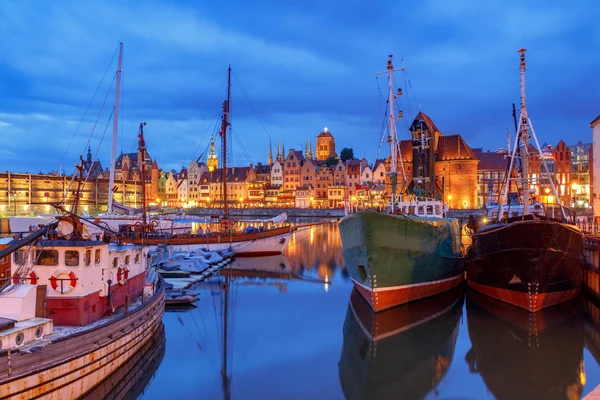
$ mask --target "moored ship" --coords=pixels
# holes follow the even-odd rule
[[[526,110],[524,78],[525,68],[525,49],[521,49],[521,109],[516,138],[507,172],[502,205],[489,206],[487,218],[490,222],[482,227],[473,226],[472,243],[468,252],[468,260],[466,264],[468,285],[477,291],[532,312],[566,301],[578,295],[582,279],[582,256],[583,232],[574,225],[569,223],[558,192],[543,155]],[[530,197],[530,185],[535,183],[528,172],[528,152],[532,150],[528,143],[530,138],[534,138],[545,172],[540,179],[547,193],[551,191],[558,204],[562,218],[553,218],[549,216],[545,206]],[[517,192],[511,192],[516,186]]]
[[[346,399],[420,399],[426,397],[441,381],[449,368],[453,358],[462,310],[464,295],[462,288],[456,288],[439,295],[400,306],[376,314],[356,290],[352,291],[344,324],[342,353],[339,364],[339,373],[340,383]]]
[[[231,66],[228,70],[227,98],[223,104],[223,109],[220,134],[223,144],[223,166],[221,170],[221,190],[223,201],[223,217],[220,221],[220,231],[218,232],[171,235],[167,233],[155,231],[158,222],[148,223],[146,216],[145,200],[146,196],[144,187],[142,191],[143,197],[142,221],[134,224],[121,225],[118,233],[122,235],[131,243],[147,246],[155,246],[162,244],[170,246],[177,251],[189,251],[200,248],[212,251],[228,250],[233,252],[238,256],[261,256],[281,254],[285,249],[294,230],[290,224],[272,228],[261,227],[257,228],[250,227],[243,231],[236,230],[237,221],[229,217],[229,210],[228,181],[234,181],[233,171],[227,168],[227,130],[230,125],[229,118],[230,106]],[[144,123],[140,123],[138,152],[146,155],[146,145],[143,133]],[[142,162],[142,174],[145,174],[144,166]]]
[[[58,223],[49,225],[21,240],[11,242],[0,254],[0,258],[8,256],[15,272],[0,292],[0,341],[2,345],[0,353],[0,398],[40,398],[51,399],[76,398],[85,394],[137,353],[162,326],[161,320],[164,309],[164,288],[156,274],[148,274],[143,248],[133,245],[114,245],[92,240],[77,216],[59,217]]]
[[[389,209],[384,212],[361,211],[345,216],[339,223],[344,255],[350,276],[356,288],[376,311],[441,293],[460,284],[463,280],[461,230],[457,220],[446,218],[446,205],[435,194],[438,184],[433,172],[433,143],[439,134],[429,117],[420,112],[410,128],[413,135],[412,146],[414,169],[411,183],[414,195],[409,195],[406,190],[408,182],[396,133],[394,101],[403,91],[393,91],[393,66],[391,55],[387,67],[389,86],[389,136],[391,169],[390,173],[392,194]],[[397,187],[398,153],[403,178],[401,195],[396,195]]]

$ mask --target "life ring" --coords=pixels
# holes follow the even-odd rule
[[[228,229],[229,227],[229,220],[225,219],[221,220],[220,224],[223,229]]]
[[[117,273],[117,282],[121,285],[123,285],[126,281],[128,277],[128,272],[126,268],[127,267],[119,267]]]
[[[15,272],[13,275],[12,280],[13,284],[17,284],[20,283],[21,280],[25,280],[29,279],[31,285],[36,285],[38,277],[37,276],[34,272],[32,272],[29,274],[29,278],[21,278],[18,273]]]
[[[158,220],[152,220],[152,226],[154,227],[158,227],[159,225],[159,224]]]
[[[233,227],[235,225],[239,222],[235,219],[231,219],[230,222]]]
[[[137,228],[141,227],[142,225],[143,224],[139,221],[138,221],[134,223],[134,226]]]
[[[63,294],[71,292],[75,287],[78,279],[74,273],[65,268],[61,268],[53,272],[53,273],[49,279],[51,287],[57,292]],[[68,279],[60,278],[60,282],[58,277],[63,275],[69,276]]]

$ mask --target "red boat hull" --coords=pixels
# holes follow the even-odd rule
[[[376,312],[413,301],[436,295],[452,289],[463,282],[463,273],[458,274],[460,275],[438,281],[430,282],[422,284],[407,285],[389,288],[380,288],[374,289],[361,284],[353,280],[354,286]]]

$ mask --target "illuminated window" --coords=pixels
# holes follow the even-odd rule
[[[58,250],[37,250],[35,256],[35,265],[55,266],[58,265]]]
[[[113,259],[113,263],[112,264],[114,268],[118,267],[119,263],[119,259],[118,257],[114,257]]]
[[[68,266],[78,266],[79,264],[79,252],[77,251],[67,250],[69,251],[65,251],[65,265]]]

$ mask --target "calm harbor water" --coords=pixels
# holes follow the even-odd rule
[[[337,226],[329,224],[298,231],[284,256],[236,260],[231,271],[197,286],[201,298],[191,307],[167,310],[163,319],[165,329],[139,358],[128,366],[128,375],[138,377],[136,387],[108,382],[111,396],[117,391],[146,399],[229,399],[343,399],[423,398],[430,399],[578,399],[600,384],[600,328],[590,321],[600,319],[598,309],[583,299],[532,316],[503,304],[459,290],[374,315],[355,291],[346,273]]]

